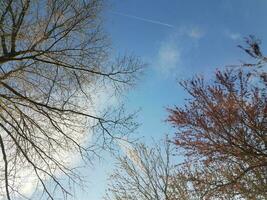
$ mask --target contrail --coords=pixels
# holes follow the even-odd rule
[[[175,28],[175,26],[171,24],[166,23],[154,20],[149,19],[136,16],[132,15],[130,15],[122,13],[116,12],[111,12],[114,14],[126,17],[131,18],[138,20],[141,20],[142,21],[151,23],[160,25],[165,26],[171,28]]]

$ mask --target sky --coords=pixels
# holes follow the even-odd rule
[[[134,134],[142,141],[149,144],[152,138],[156,140],[163,138],[165,133],[174,136],[174,130],[165,121],[168,115],[166,109],[175,105],[181,105],[185,102],[186,94],[178,84],[179,81],[191,78],[195,75],[203,75],[208,79],[212,79],[214,71],[230,64],[237,64],[249,58],[236,46],[244,43],[244,37],[252,34],[262,40],[263,52],[266,48],[267,40],[267,27],[265,23],[267,18],[267,0],[184,0],[110,0],[105,8],[103,18],[105,31],[110,35],[114,53],[135,55],[148,64],[144,74],[140,78],[136,86],[124,97],[128,111],[135,111],[140,109],[137,120],[141,125]],[[114,163],[109,154],[103,154],[103,160],[91,168],[86,168],[83,172],[88,180],[87,188],[83,191],[77,191],[76,200],[99,200],[104,194],[106,187],[108,174],[112,172]]]

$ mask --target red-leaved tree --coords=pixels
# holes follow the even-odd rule
[[[179,149],[183,151],[186,161],[184,166],[187,175],[196,189],[202,194],[204,199],[234,199],[238,198],[245,199],[265,199],[267,196],[267,98],[266,94],[267,88],[267,76],[264,70],[264,65],[267,60],[261,52],[258,41],[251,37],[247,40],[247,47],[239,46],[257,61],[253,64],[247,63],[240,68],[234,68],[216,72],[214,82],[206,81],[202,77],[197,77],[181,83],[184,89],[189,93],[190,97],[186,105],[169,109],[170,114],[168,120],[172,124],[176,127],[177,133],[176,132],[175,142]]]

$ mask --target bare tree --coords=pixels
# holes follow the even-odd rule
[[[142,65],[138,60],[132,57],[125,57],[117,59],[112,62],[109,57],[109,44],[107,38],[102,31],[100,14],[104,3],[100,0],[1,0],[0,7],[0,142],[2,161],[0,165],[0,197],[10,200],[14,197],[21,195],[20,187],[23,183],[25,172],[31,173],[36,179],[37,188],[43,189],[45,196],[53,200],[56,191],[61,191],[65,198],[70,192],[58,175],[67,176],[71,181],[76,182],[80,180],[80,176],[71,168],[69,155],[71,151],[77,158],[77,154],[85,160],[91,160],[91,156],[96,153],[97,143],[87,143],[83,141],[89,130],[95,132],[93,136],[99,140],[97,144],[108,144],[112,140],[120,137],[120,133],[125,133],[131,131],[133,127],[128,117],[124,115],[121,109],[105,112],[96,112],[95,103],[99,100],[94,96],[97,90],[107,86],[109,90],[120,90],[127,86],[132,85]],[[115,136],[113,130],[117,130]]]
[[[157,144],[151,148],[150,148],[143,144],[138,144],[128,149],[125,156],[117,157],[118,165],[114,172],[111,176],[106,198],[108,200],[133,200],[137,199],[142,200],[180,200],[199,199],[197,194],[194,193],[193,186],[187,180],[183,173],[179,172],[172,159],[173,150],[170,143],[165,141],[165,143]]]

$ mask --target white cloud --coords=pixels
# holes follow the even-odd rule
[[[241,34],[236,32],[232,32],[228,30],[226,31],[225,32],[226,37],[230,38],[232,40],[241,40],[242,38]]]
[[[196,25],[188,25],[186,26],[181,26],[178,30],[178,34],[181,36],[186,36],[192,39],[196,40],[200,39],[205,36],[205,31],[200,26]]]
[[[168,75],[173,72],[180,62],[181,58],[180,50],[173,40],[169,40],[162,43],[159,49],[158,54],[158,60],[157,64],[158,66],[159,72],[164,74],[165,76]]]
[[[188,28],[186,32],[188,36],[195,39],[199,39],[203,37],[205,35],[204,31],[200,28],[196,26],[193,27],[189,28]]]
[[[179,73],[177,69],[179,68],[181,71],[181,67],[185,61],[183,56],[185,56],[186,52],[190,51],[193,49],[197,48],[198,46],[199,39],[203,38],[206,34],[204,30],[199,26],[195,25],[191,25],[189,26],[182,26],[175,31],[177,32],[172,33],[169,38],[163,41],[160,45],[157,53],[156,66],[158,71],[164,76],[175,75],[176,77],[177,73]]]

